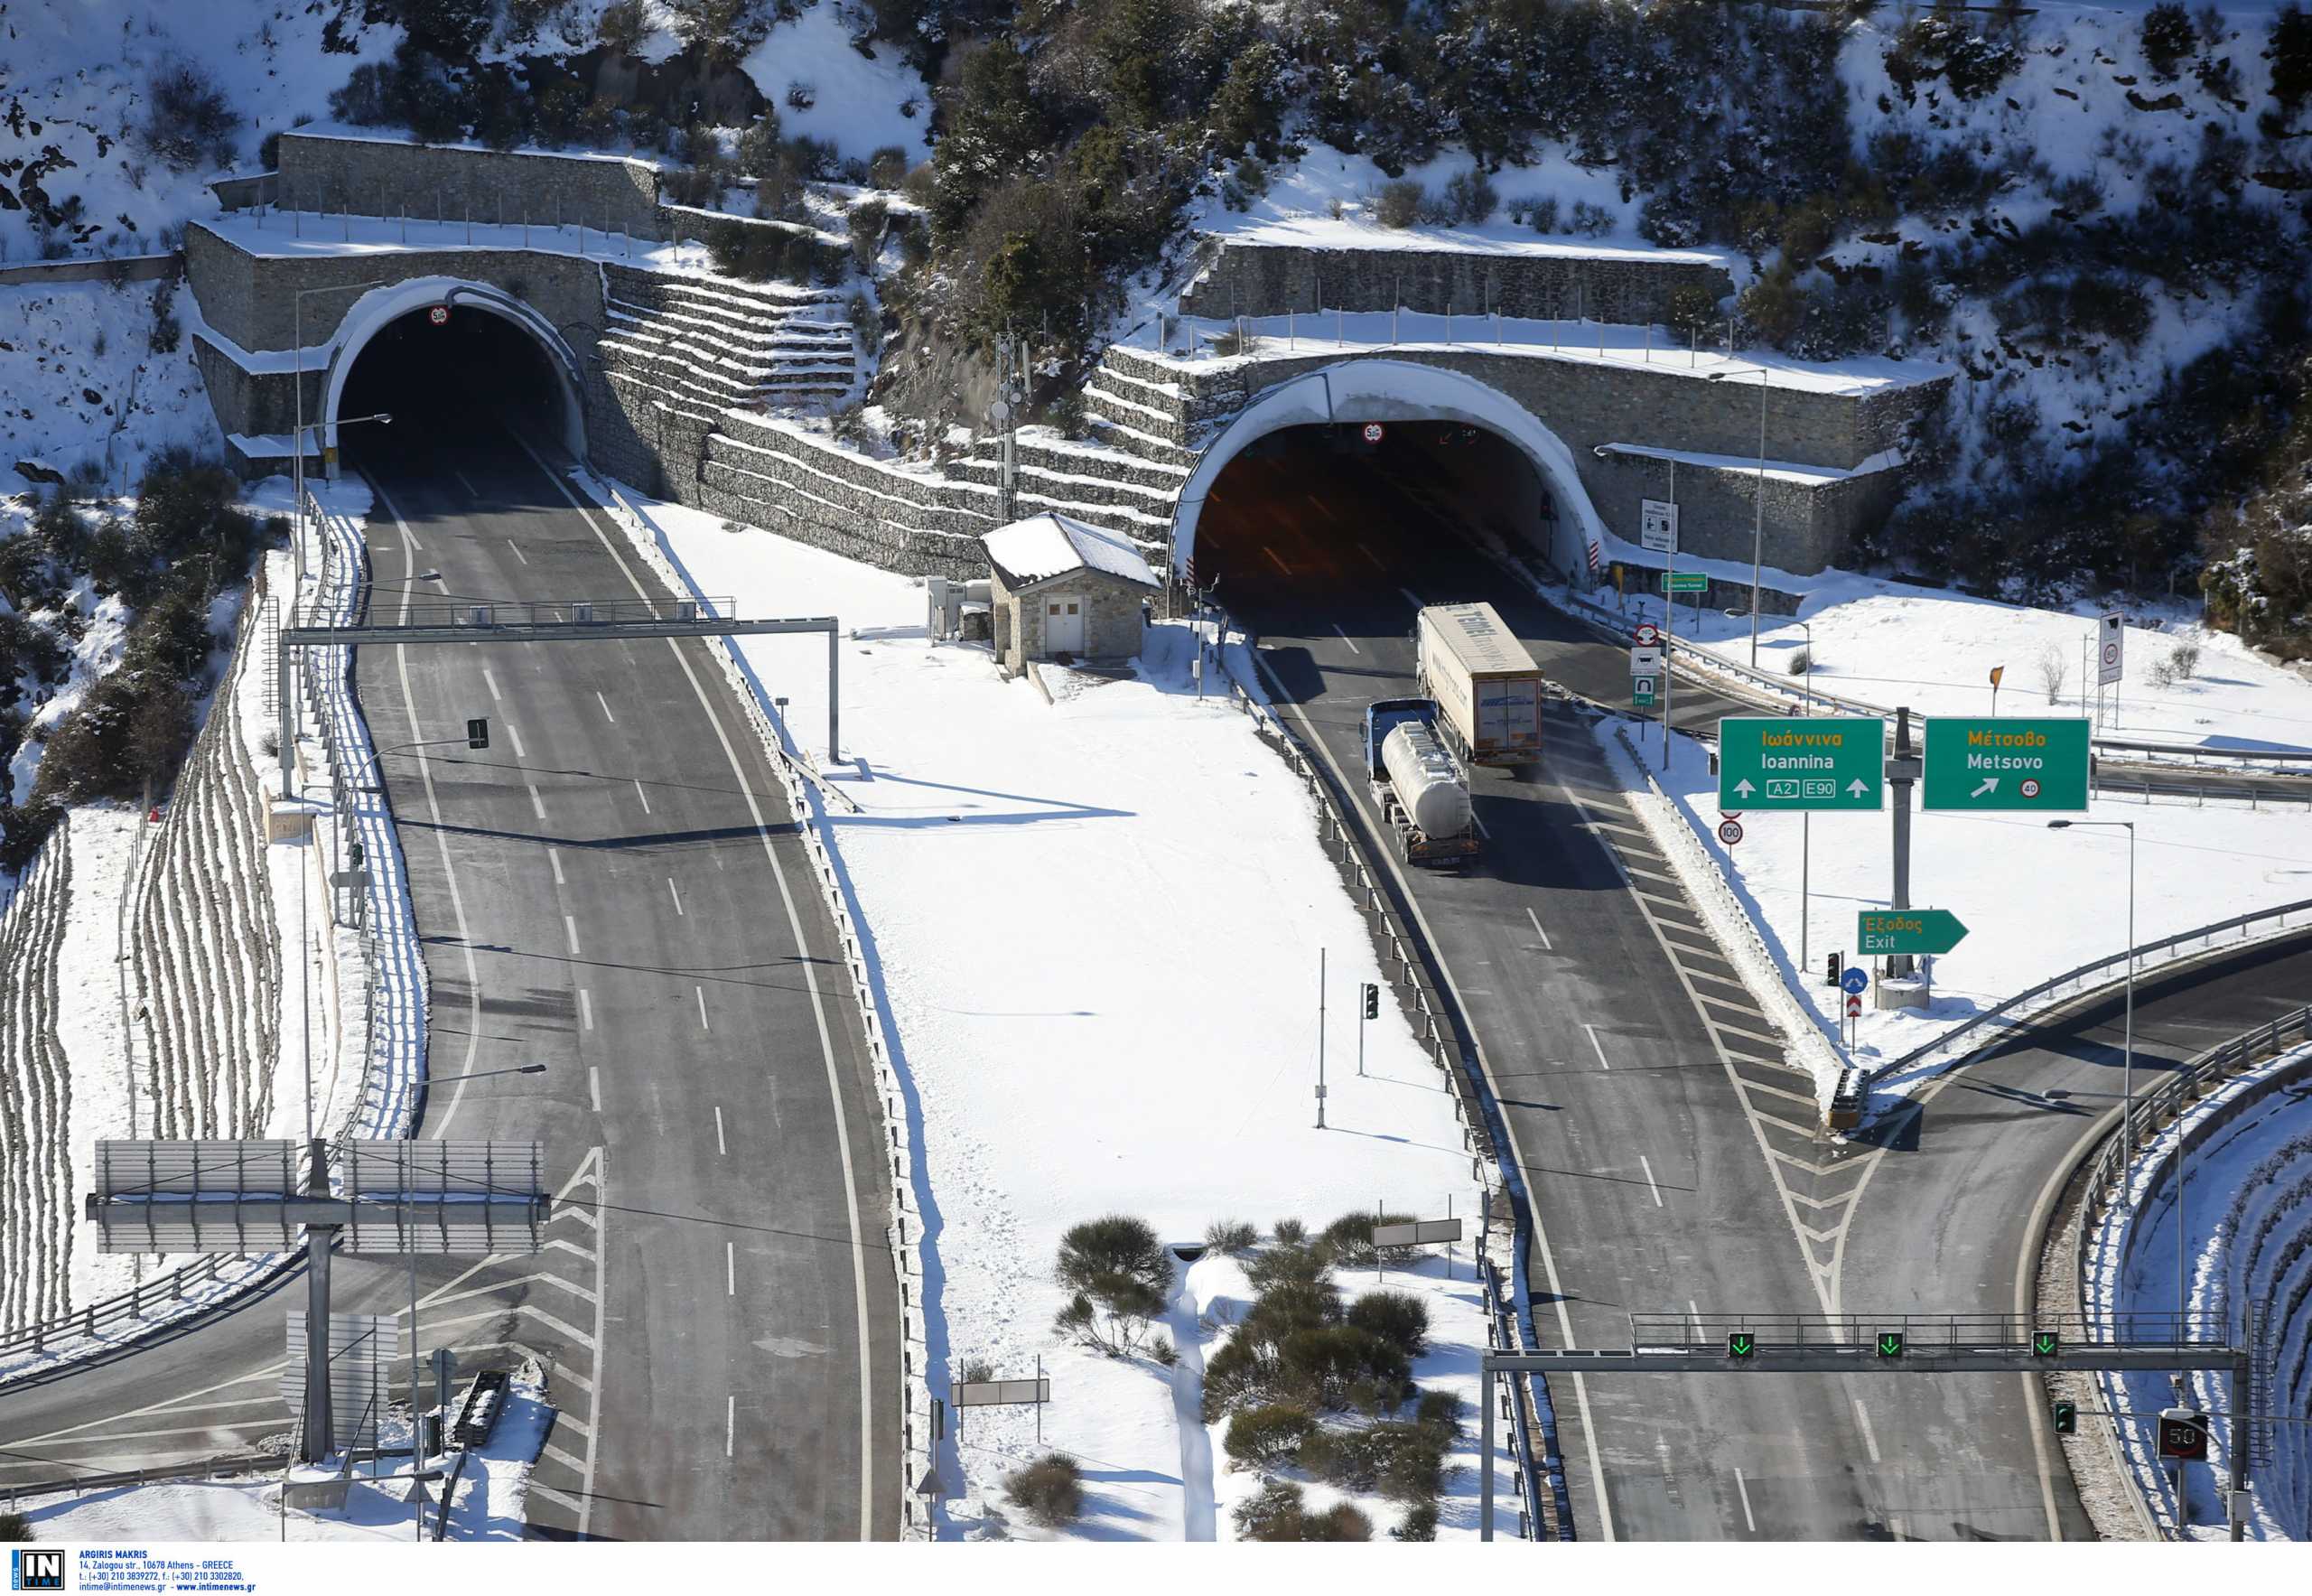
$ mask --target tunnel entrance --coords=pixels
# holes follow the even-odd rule
[[[469,445],[503,442],[505,431],[554,441],[583,456],[585,438],[574,393],[561,361],[530,329],[498,311],[461,303],[443,306],[438,300],[404,312],[370,333],[353,354],[329,415],[333,422],[386,412],[394,417],[390,429],[371,425],[348,425],[338,440],[346,459],[357,461],[386,452],[406,453],[433,440]]]
[[[1286,610],[1357,608],[1368,595],[1399,605],[1405,591],[1418,591],[1432,602],[1486,595],[1460,591],[1474,584],[1493,589],[1506,579],[1468,542],[1471,536],[1496,542],[1538,568],[1548,559],[1562,511],[1539,470],[1517,445],[1483,426],[1456,420],[1291,425],[1264,434],[1231,459],[1207,491],[1197,526],[1193,558],[1198,585],[1219,580],[1219,601],[1248,622]]]

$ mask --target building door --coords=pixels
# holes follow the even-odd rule
[[[1085,621],[1081,610],[1081,600],[1075,597],[1055,597],[1045,600],[1044,645],[1046,653],[1080,655],[1085,649]]]

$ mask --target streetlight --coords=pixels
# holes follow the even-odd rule
[[[296,566],[299,576],[303,576],[302,543],[304,527],[303,509],[303,451],[306,428],[303,415],[303,369],[302,305],[303,298],[314,294],[363,290],[386,285],[383,279],[376,279],[355,284],[326,285],[293,291],[293,341],[294,345],[294,406],[296,424],[293,437],[293,483],[296,499],[298,549]]]
[[[545,1073],[547,1068],[546,1064],[537,1063],[520,1066],[451,1075],[429,1077],[429,1085],[471,1081],[495,1076],[514,1075],[534,1075]]]
[[[1751,630],[1750,668],[1757,669],[1762,558],[1763,508],[1766,481],[1767,405],[1769,377],[1768,369],[1762,363],[1757,369],[1761,379],[1759,423],[1759,446],[1754,530],[1753,592],[1750,608]],[[1705,380],[1717,381],[1739,373],[1718,371]]]
[[[2132,1018],[2136,968],[2135,904],[2135,822],[2054,819],[2046,822],[2048,829],[2065,829],[2080,826],[2124,829],[2128,835],[2129,860],[2129,883],[2127,938],[2129,944],[2123,1051],[2123,1143],[2130,1159],[2135,1149],[2132,1125]],[[2122,1177],[2121,1203],[2129,1202],[2126,1181]]]
[[[1811,967],[1810,919],[1811,892],[1811,810],[1802,810],[1802,889],[1801,958],[1798,966],[1802,972]],[[1812,716],[1811,676],[1813,662],[1810,624],[1799,620],[1797,623],[1805,635],[1804,654],[1804,714]]]

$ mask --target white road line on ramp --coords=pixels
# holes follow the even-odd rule
[[[419,761],[419,770],[433,831],[448,889],[458,942],[462,951],[469,996],[464,1060],[448,1106],[431,1133],[434,1139],[441,1139],[454,1118],[466,1088],[463,1078],[472,1073],[481,1031],[480,1010],[481,991],[459,883],[439,806],[430,761]],[[413,729],[420,724],[406,666],[407,645],[395,645],[396,661],[407,723]],[[376,479],[368,479],[377,502],[384,507],[411,551],[418,546],[403,517]],[[399,622],[408,623],[409,589],[405,585],[400,602]]]
[[[1335,622],[1334,629],[1337,634],[1350,649],[1353,654],[1361,655],[1361,650],[1338,624]]]
[[[502,695],[495,680],[494,675],[489,667],[485,666],[481,668],[485,682],[493,702],[502,701]]]
[[[667,883],[676,911],[678,916],[686,918],[677,887],[673,878],[667,878]]]
[[[1529,919],[1541,939],[1545,951],[1553,951],[1553,947],[1534,910],[1529,905],[1528,910]]]
[[[874,1493],[873,1377],[869,1337],[865,1255],[845,1109],[817,970],[806,960],[803,975],[813,1009],[834,1114],[853,1267],[855,1320],[859,1339],[861,1428],[857,1454],[861,1459],[860,1539],[872,1539]],[[760,841],[777,882],[798,955],[807,947],[786,872],[778,858],[769,830],[722,723],[677,641],[666,640],[709,721],[746,801]],[[650,597],[594,514],[518,435],[515,440],[588,525],[639,599]]]
[[[603,695],[597,689],[595,695],[608,722],[616,723],[616,716],[611,711]]]
[[[638,778],[632,782],[647,816],[652,812],[646,792]]]
[[[1599,1038],[1594,1025],[1585,1023],[1581,1026],[1587,1035],[1602,1067],[1610,1070],[1610,1063],[1606,1055]]]
[[[520,548],[512,539],[508,539],[508,547],[521,564],[527,566],[529,563]]]
[[[1757,1534],[1757,1526],[1743,1472],[1738,1466],[1733,1472],[1747,1526],[1753,1534]]]
[[[1664,1206],[1661,1191],[1650,1165],[1650,1161],[1642,1153],[1639,1160],[1657,1209]]]

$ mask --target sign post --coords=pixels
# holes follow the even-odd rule
[[[1929,717],[1924,762],[1922,808],[1928,810],[2059,812],[2088,808],[2091,751],[2090,723],[2082,717],[2020,718]]]
[[[2118,687],[2123,677],[2124,621],[2122,614],[2112,612],[2104,615],[2099,620],[2097,636],[2097,679],[2099,708],[2102,701],[2102,688],[2107,685],[2113,688],[2112,720],[2116,724],[2118,707]]]
[[[1885,807],[1884,720],[1873,717],[1726,717],[1720,721],[1719,804],[1721,809],[1879,811]]]

